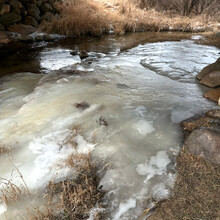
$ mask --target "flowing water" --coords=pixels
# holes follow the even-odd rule
[[[172,38],[172,34],[161,35],[166,41],[160,41],[160,34],[152,34],[143,33],[119,37],[110,36],[103,39],[76,40],[64,41],[47,45],[34,45],[29,55],[16,53],[8,55],[7,59],[1,61],[1,67],[2,75],[11,72],[18,72],[0,77],[0,142],[11,148],[11,153],[1,155],[0,177],[16,182],[22,182],[15,168],[21,173],[31,193],[43,190],[50,180],[59,181],[69,175],[69,168],[62,166],[65,160],[76,149],[70,146],[69,141],[76,129],[82,131],[74,136],[78,152],[86,152],[91,151],[92,160],[99,164],[97,173],[102,173],[100,184],[106,192],[105,198],[107,215],[106,219],[136,219],[142,215],[144,209],[151,207],[154,202],[168,197],[175,178],[174,165],[175,159],[183,140],[179,122],[213,107],[213,103],[203,98],[203,92],[207,89],[195,82],[195,75],[204,67],[217,59],[219,50],[215,47],[200,45],[194,43],[198,36],[178,41],[167,41]],[[8,219],[25,219],[26,208],[40,203],[32,199],[26,198],[8,207],[3,203],[0,204],[0,219],[5,219],[5,213]],[[90,56],[82,62],[78,55],[73,56],[69,52],[79,49],[86,49]],[[76,103],[88,102],[89,106],[84,110],[76,107]],[[159,36],[160,43],[149,40]],[[107,164],[107,169],[103,174],[103,165]]]

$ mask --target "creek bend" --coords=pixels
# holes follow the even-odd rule
[[[145,209],[152,206],[153,202],[167,197],[174,181],[175,175],[175,158],[182,144],[183,138],[178,124],[183,120],[214,107],[214,104],[201,96],[206,89],[195,81],[195,75],[204,67],[217,59],[219,50],[215,47],[196,44],[195,40],[201,37],[187,35],[187,39],[182,38],[177,41],[172,41],[174,34],[146,33],[139,33],[117,37],[109,36],[102,39],[76,40],[64,40],[46,45],[34,45],[34,50],[28,55],[15,53],[2,60],[0,84],[0,141],[11,148],[9,156],[1,155],[0,177],[20,181],[18,177],[13,175],[14,165],[18,168],[31,192],[40,191],[46,186],[51,179],[58,181],[69,176],[69,168],[58,166],[76,149],[70,148],[66,140],[72,136],[74,128],[79,128],[82,132],[76,136],[78,153],[91,151],[92,160],[98,164],[98,173],[102,171],[103,164],[110,164],[101,178],[100,184],[106,192],[105,198],[108,212],[108,219],[137,219]],[[5,219],[5,211],[9,219],[22,219],[26,207],[42,202],[26,198],[11,207],[0,204],[0,219]],[[90,54],[88,58],[81,61],[78,55],[72,56],[70,51],[84,49]],[[87,102],[90,106],[83,111],[75,107],[75,103]],[[101,116],[109,125],[104,126],[98,122]],[[158,42],[153,42],[149,39],[158,37]],[[81,74],[73,74],[73,70],[77,71]]]

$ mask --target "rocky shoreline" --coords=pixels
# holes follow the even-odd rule
[[[195,116],[182,122],[181,125],[184,135],[184,143],[177,158],[177,175],[175,185],[170,198],[164,201],[158,202],[154,208],[154,210],[150,210],[148,220],[190,219],[208,219],[206,220],[220,219],[220,211],[219,213],[220,201],[218,197],[220,193],[220,112],[220,108],[210,110],[202,115]],[[204,94],[204,97],[216,102],[220,105],[220,57],[216,62],[205,67],[196,77],[199,81],[200,84],[213,88]]]
[[[53,17],[59,18],[55,5],[55,0],[0,0],[0,43],[7,43],[14,39],[24,41],[30,41],[37,40],[35,41],[44,40],[48,38],[48,37],[43,38],[41,35],[35,38],[33,36],[29,36],[30,33],[36,32],[39,25],[45,22],[51,21]]]

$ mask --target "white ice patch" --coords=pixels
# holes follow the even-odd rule
[[[129,200],[124,203],[120,203],[119,208],[115,215],[114,214],[113,220],[117,220],[121,219],[121,216],[126,213],[129,209],[137,207],[136,206],[136,200],[132,198],[129,199]]]
[[[41,58],[40,63],[42,68],[44,68],[48,70],[58,70],[64,67],[73,65],[77,63],[80,63],[81,61],[79,57],[80,56],[73,56],[70,54],[71,50],[62,49],[58,49],[48,50],[41,52]]]
[[[40,155],[36,157],[34,162],[34,166],[28,177],[29,186],[30,184],[33,188],[42,186],[52,179],[59,179],[68,176],[69,168],[64,167],[62,168],[57,166],[60,162],[62,163],[68,156],[76,151],[74,147],[68,146],[71,144],[64,141],[71,135],[71,131],[66,129],[62,131],[49,134],[40,138],[35,138],[29,145],[29,149],[31,149],[33,153]],[[78,135],[73,139],[77,142],[77,153],[87,153],[94,148],[94,145],[89,143],[84,140],[82,136]]]
[[[136,170],[139,175],[147,176],[147,177],[144,182],[147,183],[147,181],[153,177],[153,176],[157,175],[161,175],[165,173],[166,173],[167,169],[167,165],[171,162],[168,156],[166,151],[160,151],[155,155],[157,156],[152,156],[148,162],[148,160],[144,163],[137,165],[137,166]]]
[[[166,186],[162,183],[156,185],[152,188],[153,194],[153,198],[157,201],[167,198],[169,195],[169,190],[164,187]]]
[[[7,206],[3,203],[1,203],[0,206],[0,218],[1,216],[1,215],[5,213],[7,210]]]
[[[144,136],[153,132],[154,130],[155,132],[155,128],[153,126],[151,121],[140,121],[136,123],[133,125],[133,128],[139,132],[140,134]]]

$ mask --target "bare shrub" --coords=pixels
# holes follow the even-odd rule
[[[2,154],[9,153],[11,150],[7,145],[2,142],[0,142],[0,156]]]

